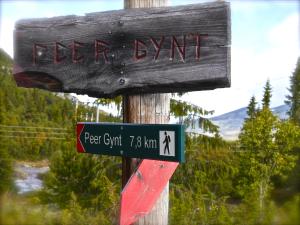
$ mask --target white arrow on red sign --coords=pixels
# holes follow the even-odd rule
[[[84,128],[84,124],[78,123],[76,128],[77,132],[77,151],[82,153],[86,151],[85,150],[81,142],[80,138],[81,132],[82,132]]]
[[[120,225],[129,225],[133,223],[150,212],[166,185],[169,180],[176,169],[179,163],[175,162],[171,162],[154,160],[143,160],[134,174],[133,174],[121,193]]]

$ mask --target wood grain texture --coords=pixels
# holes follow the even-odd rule
[[[170,117],[170,94],[142,94],[140,95],[135,95],[131,96],[127,95],[123,97],[124,111],[124,121],[134,123],[154,123],[158,124],[169,123]],[[169,183],[168,181],[164,188],[159,197],[156,201],[151,211],[142,217],[140,215],[135,225],[168,225],[169,207]],[[122,178],[123,184],[124,188],[126,184],[131,175],[139,165],[139,159],[133,159],[123,158],[123,170],[124,172]],[[124,0],[125,7],[137,8],[142,4],[149,4],[149,7],[153,7],[166,6],[168,2],[167,0],[145,0]],[[151,76],[156,76],[155,72],[153,72]]]
[[[131,123],[138,123],[161,124],[168,123],[170,118],[170,94],[140,94],[142,95],[124,96],[123,100],[124,116],[124,121]],[[143,214],[143,216],[136,217],[139,218],[135,225],[168,225],[169,194],[169,183],[167,183],[163,191],[160,195],[152,209],[148,214]],[[135,171],[141,161],[138,159],[123,158],[123,164],[122,185],[124,188],[128,181],[131,176]]]
[[[149,0],[143,1],[145,0],[124,0],[124,8],[128,9],[129,8],[145,8],[158,7],[162,7],[167,6],[169,1],[167,0]]]
[[[88,14],[84,16],[68,16],[43,19],[30,19],[18,21],[15,28],[14,37],[14,59],[15,63],[14,74],[18,85],[25,87],[36,87],[54,91],[72,92],[97,97],[111,97],[122,94],[183,92],[188,91],[213,89],[230,86],[230,45],[231,41],[230,14],[230,4],[225,2],[218,2],[172,7],[129,9],[129,7],[154,7],[153,1],[144,1],[133,0],[125,3],[126,9],[122,10]],[[186,40],[185,49],[185,60],[181,58],[178,48],[174,47],[174,57],[172,57],[172,42],[174,36],[181,48],[183,44],[184,36]],[[102,52],[95,56],[95,40],[100,40],[107,44],[106,60]],[[146,50],[148,55],[140,60],[135,59],[135,40],[139,40],[145,43],[139,45],[139,54]],[[196,59],[196,49],[198,45],[196,34],[208,36],[201,39],[200,50],[200,59]],[[159,54],[155,61],[156,50],[151,37],[158,42],[164,37]],[[162,6],[165,2],[160,0],[157,6]],[[38,44],[34,55],[33,48],[34,44]],[[74,40],[77,44],[74,48]],[[105,47],[100,46],[98,50]]]

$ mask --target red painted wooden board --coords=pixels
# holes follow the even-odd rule
[[[150,212],[163,190],[165,186],[178,166],[178,162],[172,162],[153,160],[143,160],[139,166],[136,172],[133,174],[121,193],[120,225],[129,225],[133,223],[145,215]]]

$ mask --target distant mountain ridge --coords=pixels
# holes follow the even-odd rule
[[[220,133],[223,138],[227,140],[235,140],[237,139],[241,129],[244,121],[247,116],[247,108],[245,107],[224,114],[222,115],[210,118],[212,122],[220,127]],[[289,109],[289,105],[281,105],[271,109],[275,115],[276,115],[281,119],[287,119],[288,117],[287,113]]]

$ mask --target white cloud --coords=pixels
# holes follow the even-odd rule
[[[258,101],[262,99],[263,87],[267,79],[270,79],[273,90],[272,106],[276,106],[284,103],[285,97],[288,93],[287,89],[289,86],[289,78],[294,70],[299,53],[299,21],[297,13],[289,16],[280,23],[270,28],[265,37],[260,37],[266,39],[268,46],[262,50],[249,47],[245,44],[245,47],[235,47],[234,42],[232,48],[232,59],[231,57],[232,67],[231,76],[232,84],[231,88],[219,89],[211,91],[195,92],[186,94],[183,99],[195,104],[199,105],[209,110],[215,110],[217,115],[248,105],[251,95],[255,95]]]
[[[12,5],[13,3],[15,8],[23,9],[27,8],[26,9],[30,8],[28,9],[32,10],[36,10],[37,8],[37,3],[38,2],[34,1],[30,0],[32,1],[14,1],[13,0]]]
[[[10,56],[13,56],[13,35],[14,25],[15,21],[11,19],[6,18],[2,18],[0,22],[1,29],[0,38],[0,48],[4,49]]]
[[[274,7],[278,8],[279,7],[284,7],[288,6],[293,5],[297,6],[298,0],[228,0],[231,2],[232,8],[235,12],[239,12],[243,13],[247,12],[248,13],[257,13],[257,10],[266,10],[271,8]]]
[[[288,51],[296,47],[297,46],[296,50],[297,49],[299,52],[299,21],[299,14],[293,14],[288,17],[282,22],[270,30],[268,39],[274,46],[275,47],[279,47],[283,48]]]

